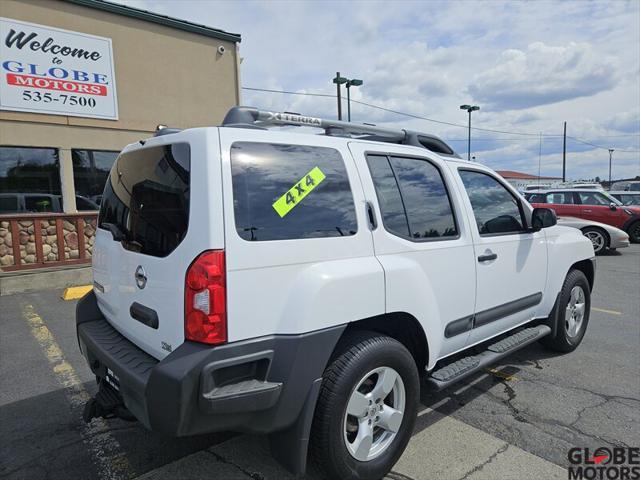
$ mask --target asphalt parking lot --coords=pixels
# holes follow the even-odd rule
[[[572,447],[640,446],[640,245],[599,257],[589,328],[580,349],[562,357],[533,344],[489,370],[437,395],[422,393],[422,407],[411,444],[390,475],[389,479],[567,479],[567,451]],[[159,480],[179,478],[278,479],[289,476],[270,459],[264,438],[224,433],[175,440],[146,431],[138,424],[115,420],[82,423],[82,405],[95,391],[95,382],[78,350],[74,326],[74,302],[60,300],[60,290],[0,297],[0,477],[14,479],[108,479],[139,478]],[[312,465],[308,478],[318,477]]]

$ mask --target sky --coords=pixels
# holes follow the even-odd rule
[[[352,121],[419,130],[441,136],[464,158],[467,154],[467,113],[458,107],[463,104],[479,105],[481,110],[472,114],[472,127],[509,133],[472,130],[471,156],[490,167],[551,176],[562,176],[562,122],[567,121],[567,179],[608,179],[609,148],[613,148],[613,179],[640,176],[640,1],[470,1],[335,1],[117,0],[122,3],[243,35],[240,46],[242,87],[335,95],[335,86],[331,81],[338,70],[345,77],[363,79],[363,86],[351,89],[353,99],[419,117],[459,125],[453,126],[415,118],[352,103]],[[244,89],[242,104],[270,110],[298,112],[307,115],[336,118],[337,98],[260,92]]]

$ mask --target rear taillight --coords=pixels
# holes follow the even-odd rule
[[[207,251],[198,256],[188,269],[185,284],[185,339],[210,344],[219,344],[227,341],[226,288],[225,254],[223,250]]]

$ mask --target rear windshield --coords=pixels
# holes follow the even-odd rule
[[[99,228],[110,231],[116,237],[122,239],[122,245],[127,249],[152,256],[161,257],[167,256],[180,244],[187,232],[189,212],[190,150],[188,143],[177,143],[169,145],[147,148],[121,154],[112,168],[104,190],[99,216]]]

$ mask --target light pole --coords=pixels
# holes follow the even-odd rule
[[[338,120],[342,120],[342,114],[341,95],[341,91],[340,86],[343,84],[347,83],[348,79],[340,76],[340,72],[336,72],[336,76],[337,77],[333,78],[333,83],[337,85],[337,90]]]
[[[472,160],[471,159],[470,151],[471,141],[471,113],[480,109],[480,107],[476,105],[469,105],[465,104],[460,106],[460,109],[465,110],[468,112],[468,161]]]
[[[363,81],[359,79],[351,79],[346,82],[347,95],[348,105],[348,121],[351,122],[351,118],[350,99],[350,87],[353,86],[359,86],[363,85]]]
[[[611,189],[612,177],[612,155],[614,151],[614,149],[610,148],[609,150],[608,148],[609,154],[609,190]]]

